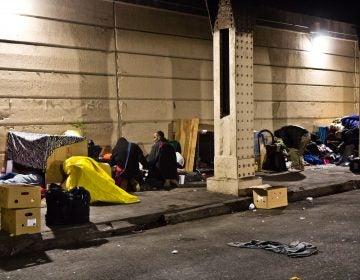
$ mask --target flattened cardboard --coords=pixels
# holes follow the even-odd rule
[[[15,209],[28,208],[41,207],[41,187],[29,185],[19,184],[0,184],[0,207],[2,208]]]
[[[65,160],[72,156],[88,156],[88,145],[86,140],[84,141],[62,146],[54,150],[52,154],[48,158],[46,162],[45,181],[46,184],[51,183],[60,183],[64,181],[66,177],[66,175],[63,170],[62,165]]]
[[[253,188],[253,202],[257,209],[258,208],[269,209],[287,206],[288,205],[287,192],[287,188],[282,186],[271,186],[267,184],[263,184],[265,185],[255,186]]]
[[[2,230],[12,235],[30,234],[39,233],[41,230],[41,208],[16,209],[12,209],[2,208],[1,211],[1,230]]]

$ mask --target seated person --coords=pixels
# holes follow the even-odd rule
[[[159,188],[169,188],[172,186],[178,187],[178,179],[176,153],[174,147],[170,144],[169,144],[162,131],[158,131],[154,133],[154,143],[151,150],[150,154],[146,157],[149,165],[149,173],[147,179],[147,181],[149,184]]]
[[[40,170],[39,170],[21,165],[17,163],[14,163],[13,168],[14,172],[8,173],[0,177],[0,184],[27,184],[31,185],[44,187],[45,183],[44,177],[44,173]]]
[[[128,191],[143,190],[144,184],[143,175],[139,168],[139,162],[143,167],[144,169],[148,169],[148,164],[145,158],[141,149],[137,144],[129,142],[124,137],[120,137],[117,142],[111,153],[111,157],[109,161],[111,167],[118,166],[125,171],[121,174],[123,182],[121,186],[118,186],[127,190],[129,187]]]
[[[290,158],[291,164],[291,168],[302,171],[304,170],[304,166],[302,157],[306,146],[309,142],[311,138],[310,134],[305,128],[298,126],[292,125],[288,125],[282,127],[274,132],[274,134],[277,138],[281,138],[288,150],[288,154]]]

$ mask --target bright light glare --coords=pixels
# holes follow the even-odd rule
[[[322,53],[326,51],[328,47],[328,38],[320,34],[314,34],[312,40],[312,50],[313,52]]]

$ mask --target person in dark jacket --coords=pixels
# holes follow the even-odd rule
[[[176,152],[173,146],[169,144],[162,131],[158,131],[154,133],[154,143],[150,152],[147,158],[149,168],[148,183],[160,188],[163,187],[168,188],[172,186],[177,186],[178,175],[177,170]]]
[[[304,166],[302,158],[306,146],[310,141],[311,137],[309,132],[305,128],[298,126],[292,125],[288,125],[282,127],[274,132],[274,135],[278,138],[282,138],[283,142],[287,148],[291,163],[291,168],[298,170],[304,170]]]
[[[146,158],[145,158],[141,149],[136,143],[132,143],[128,141],[124,137],[120,137],[112,151],[110,160],[109,161],[110,166],[118,166],[125,170],[122,176],[126,183],[131,187],[130,191],[134,191],[134,187],[139,184],[140,189],[143,189],[144,184],[143,175],[139,167],[140,162],[144,169],[148,169],[148,164]]]

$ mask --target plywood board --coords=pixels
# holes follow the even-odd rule
[[[167,57],[144,55],[140,55],[120,53],[118,56],[118,75],[134,76],[157,77],[183,79],[206,80],[213,80],[212,62],[207,60],[198,60]]]
[[[146,54],[167,56],[199,59],[212,60],[212,40],[208,40],[175,36],[162,34],[158,34],[128,30],[117,30],[117,50],[121,52]]]
[[[48,45],[73,47],[80,48],[104,50],[114,50],[113,29],[70,23],[24,16],[8,14],[2,14],[0,18],[0,39],[22,43],[28,43]],[[78,11],[80,15],[82,11]]]
[[[95,0],[86,0],[85,2],[81,0],[61,0],[61,8],[59,8],[59,0],[10,0],[12,1],[7,1],[0,6],[0,11],[3,12],[41,17],[57,19],[64,21],[71,21],[97,25],[106,26],[113,26],[113,5],[111,1]]]
[[[154,33],[172,34],[182,36],[200,38],[211,39],[211,32],[208,17],[202,16],[198,16],[151,8],[125,4],[116,2],[115,5],[116,21],[116,26],[119,28],[143,31],[156,32]]]
[[[197,140],[198,134],[199,120],[198,118],[194,118],[190,120],[177,120],[176,122],[175,139],[181,144],[182,154],[185,160],[185,171],[192,172],[194,168],[195,156]]]
[[[44,98],[48,97],[55,98],[105,98],[112,99],[116,98],[116,81],[115,77],[111,76],[82,75],[74,74],[46,73],[33,72],[15,71],[8,71],[0,70],[0,97]]]
[[[18,44],[0,43],[0,68],[5,69],[14,70],[18,69],[21,70],[42,71],[49,71],[70,73],[96,74],[115,75],[115,57],[114,53],[109,53],[97,51],[80,50],[38,46]]]
[[[195,80],[174,79],[162,78],[134,77],[123,77],[125,76],[119,78],[119,93],[121,98],[132,99],[146,99],[189,100],[204,100],[208,101],[213,100],[213,81]]]

